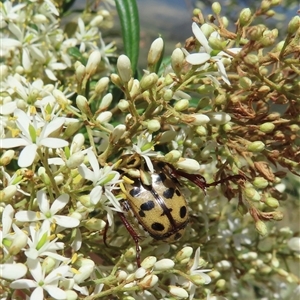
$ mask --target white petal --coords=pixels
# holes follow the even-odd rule
[[[42,287],[38,286],[37,286],[35,290],[31,293],[30,300],[43,300],[44,298],[44,292]]]
[[[204,48],[209,55],[212,50],[213,49],[209,46],[208,41],[206,37],[202,31],[199,27],[194,21],[192,25],[192,30],[196,38]]]
[[[42,217],[44,216],[42,213],[40,218],[38,218],[36,212],[32,211],[20,211],[16,213],[15,217],[18,221],[23,222],[30,222],[39,220],[43,219]]]
[[[103,188],[101,186],[97,186],[93,188],[90,194],[90,199],[92,204],[96,205],[99,201],[101,197],[103,192]]]
[[[37,285],[38,284],[34,281],[29,279],[18,279],[20,280],[13,281],[10,285],[11,288],[16,289],[20,289],[27,288],[25,289],[36,287]]]
[[[200,65],[208,61],[211,57],[209,54],[205,53],[195,53],[191,54],[186,57],[186,61],[192,65]]]
[[[217,60],[216,63],[220,74],[224,82],[228,84],[229,85],[231,85],[229,79],[228,81],[228,77],[224,66],[222,62],[220,61],[222,60]]]
[[[27,267],[23,264],[21,263],[11,264],[5,263],[7,264],[1,264],[0,267],[0,273],[2,278],[10,280],[15,280],[22,277],[26,274],[27,270]]]
[[[8,115],[13,113],[17,108],[17,106],[16,101],[12,101],[7,103],[6,103],[2,105],[1,104],[0,111],[1,115]]]
[[[40,262],[37,260],[33,260],[28,258],[27,263],[29,269],[31,274],[36,282],[39,282],[44,279],[42,273],[43,273]]]
[[[52,215],[56,214],[59,210],[63,209],[69,201],[69,196],[68,194],[65,194],[61,195],[55,200],[51,206],[50,210]]]
[[[71,217],[59,215],[55,215],[53,218],[55,219],[56,223],[62,227],[67,228],[73,228],[78,226],[80,222],[79,220]]]
[[[48,213],[50,209],[49,206],[49,202],[47,198],[46,192],[43,190],[39,190],[37,193],[37,201],[40,209],[42,213],[46,214]]]
[[[100,169],[98,161],[93,151],[90,151],[87,153],[88,159],[93,170],[96,174],[97,177],[98,174]]]
[[[40,143],[42,145],[48,148],[62,148],[68,146],[68,142],[62,139],[56,138],[43,138]]]
[[[95,178],[96,180],[94,172],[89,169],[83,164],[81,164],[78,168],[78,170],[81,176],[86,179],[91,181],[94,182]]]
[[[37,147],[37,145],[35,144],[30,144],[32,145],[27,145],[21,152],[18,161],[18,165],[21,167],[27,167],[31,166],[35,158]]]
[[[27,146],[29,144],[25,139],[19,138],[8,138],[4,139],[0,139],[0,148],[6,149],[18,147],[23,146]]]
[[[70,268],[68,265],[63,265],[61,266],[56,268],[48,274],[44,280],[45,284],[50,284],[54,281],[63,277],[66,275]]]
[[[2,238],[8,233],[11,227],[12,222],[14,213],[14,211],[13,207],[9,204],[4,209],[2,216]],[[1,275],[1,271],[0,273]]]
[[[67,299],[67,295],[65,291],[57,287],[53,286],[46,286],[44,287],[47,292],[53,297],[53,299],[61,300],[62,299]]]
[[[48,68],[46,68],[45,71],[46,74],[49,79],[53,81],[57,81],[57,78],[52,71],[53,70],[51,70]]]
[[[66,118],[60,117],[53,120],[45,126],[47,127],[43,133],[43,137],[47,137],[53,132],[60,128],[64,123]]]

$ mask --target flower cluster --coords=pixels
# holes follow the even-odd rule
[[[300,255],[300,239],[295,232],[294,225],[268,227],[268,221],[280,221],[284,214],[277,209],[288,194],[298,196],[300,192],[295,175],[299,173],[299,88],[299,49],[293,45],[299,41],[300,17],[294,17],[289,23],[285,40],[276,44],[277,32],[254,22],[257,16],[270,16],[270,8],[279,1],[262,1],[261,6],[253,15],[249,9],[242,10],[236,23],[235,33],[227,30],[228,20],[220,15],[221,7],[219,3],[212,4],[213,15],[205,18],[199,9],[195,9],[191,31],[195,37],[187,39],[185,47],[178,47],[173,51],[168,65],[160,64],[163,57],[164,41],[158,37],[152,44],[148,53],[147,66],[140,78],[134,78],[133,57],[115,54],[114,41],[103,42],[103,31],[112,25],[114,6],[97,7],[97,13],[89,4],[75,22],[69,20],[64,30],[61,23],[66,7],[50,1],[7,1],[0,4],[1,43],[0,122],[0,238],[2,254],[0,258],[1,290],[4,298],[43,299],[111,298],[142,299],[216,299],[220,296],[235,298],[257,292],[257,282],[261,285],[259,291],[263,297],[288,299],[299,292],[297,277],[291,262]],[[159,163],[165,165],[164,174],[177,188],[174,198],[186,199],[190,222],[185,228],[179,228],[178,218],[186,214],[173,203],[169,206],[164,191],[154,189],[149,175],[155,174]],[[181,239],[169,244],[148,236],[147,227],[139,218],[145,211],[154,224],[166,214],[170,223],[169,234],[186,229]],[[133,212],[134,198],[126,186],[136,187],[138,181],[155,200],[163,214],[152,211],[147,199]],[[284,112],[274,112],[276,105],[284,105]],[[102,5],[111,1],[100,1]],[[279,286],[278,275],[282,278]]]

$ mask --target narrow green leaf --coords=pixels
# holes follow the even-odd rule
[[[122,29],[123,41],[125,53],[130,59],[133,73],[134,74],[136,70],[139,54],[140,29],[139,26],[139,18],[136,0],[115,0],[118,13]]]

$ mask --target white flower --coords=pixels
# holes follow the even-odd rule
[[[27,257],[31,259],[36,259],[43,256],[50,257],[54,258],[55,260],[66,261],[67,258],[56,253],[57,250],[62,250],[64,247],[64,243],[60,242],[56,242],[58,238],[56,238],[50,241],[51,231],[50,226],[50,222],[44,221],[41,227],[37,231],[37,224],[31,223],[29,227],[29,236],[27,241],[29,246],[24,252]]]
[[[230,58],[230,56],[221,50],[217,55],[213,55],[212,52],[213,50],[209,45],[207,38],[199,27],[194,21],[192,25],[192,30],[196,38],[202,46],[199,53],[196,53],[188,54],[185,60],[189,63],[193,65],[201,65],[208,61],[210,59],[215,62],[218,68],[219,73],[224,82],[226,82],[230,86],[230,82],[226,73],[226,72],[225,68],[221,59],[225,57]],[[241,48],[232,48],[227,50],[232,51],[230,52],[235,53],[239,52]],[[215,37],[219,38],[219,36],[217,33],[211,35],[218,35]]]
[[[199,267],[200,250],[200,246],[195,252],[194,261],[192,266],[189,271],[189,274],[192,275],[199,275],[203,278],[204,282],[204,284],[209,284],[211,281],[211,277],[204,273],[212,271],[210,269],[206,269],[200,270]],[[190,282],[189,289],[190,295],[189,299],[192,300],[194,297],[196,287],[195,284],[194,284]]]
[[[90,194],[91,202],[95,205],[100,201],[101,205],[103,205],[104,209],[108,211],[110,217],[112,217],[111,209],[122,212],[122,210],[119,202],[113,194],[112,191],[120,188],[117,184],[121,182],[119,172],[113,170],[114,166],[109,166],[107,165],[102,168],[100,168],[99,164],[96,157],[92,150],[87,152],[87,156],[91,166],[92,170],[88,169],[83,163],[77,168],[82,177],[93,182],[94,187]],[[113,207],[107,206],[107,199]]]
[[[0,147],[5,149],[18,147],[25,146],[23,150],[20,153],[18,160],[18,165],[21,167],[26,167],[30,166],[33,162],[38,148],[42,147],[55,148],[61,148],[67,146],[68,142],[64,140],[58,138],[54,138],[48,137],[50,134],[58,129],[64,124],[65,120],[64,118],[56,118],[50,122],[45,124],[41,132],[36,120],[35,116],[33,116],[33,121],[31,121],[30,117],[23,111],[17,108],[13,116],[17,117],[16,124],[20,130],[19,137],[0,139]]]
[[[36,260],[28,259],[27,261],[27,265],[33,279],[20,279],[13,281],[10,285],[11,288],[16,289],[28,289],[35,288],[30,294],[30,300],[44,300],[44,291],[46,291],[49,295],[55,299],[66,299],[67,297],[66,292],[58,287],[60,281],[70,274],[70,267],[67,265],[62,265],[56,268],[46,276],[46,270],[42,268],[40,261]]]
[[[46,195],[46,192],[40,189],[37,193],[37,202],[41,212],[29,211],[21,211],[17,212],[15,217],[18,221],[25,222],[29,222],[41,220],[46,220],[51,223],[57,224],[64,228],[73,228],[79,226],[79,220],[72,217],[67,216],[63,215],[56,215],[57,212],[61,210],[66,206],[69,201],[69,195],[65,194],[61,195],[52,203],[51,207],[49,207],[49,202]]]
[[[154,172],[154,168],[152,163],[150,157],[157,157],[159,153],[156,151],[154,151],[154,147],[155,143],[152,140],[152,134],[145,132],[146,133],[141,133],[137,138],[137,143],[132,145],[132,147],[127,149],[126,153],[133,153],[135,152],[145,159],[145,161],[150,172],[152,173]]]

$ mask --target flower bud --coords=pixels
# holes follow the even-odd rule
[[[210,118],[209,124],[223,125],[229,122],[231,119],[230,115],[226,113],[222,112],[210,112],[205,114]]]
[[[206,136],[207,134],[207,129],[203,126],[197,126],[196,131],[196,133],[200,136]]]
[[[126,55],[120,55],[117,61],[117,67],[119,75],[121,79],[124,83],[128,83],[130,80],[132,76],[131,63],[129,59]]]
[[[117,125],[114,129],[111,134],[110,142],[114,144],[117,143],[122,136],[126,130],[126,126],[122,124],[118,124],[120,125]]]
[[[148,60],[148,66],[152,66],[156,64],[159,60],[161,58],[164,47],[164,43],[162,38],[156,38],[152,43],[149,50],[148,57],[147,62]]]
[[[218,290],[224,290],[224,289],[226,285],[226,281],[224,279],[220,279],[216,282],[216,286]]]
[[[94,50],[90,55],[87,62],[86,69],[86,74],[90,77],[95,74],[96,71],[98,66],[99,66],[101,59],[101,55],[100,51],[96,50]]]
[[[271,90],[269,86],[264,85],[262,86],[258,89],[259,94],[260,93],[264,93],[265,94],[269,92]]]
[[[150,120],[147,125],[148,130],[151,132],[155,132],[157,131],[161,128],[160,123],[159,121],[154,119],[155,120]]]
[[[182,170],[186,171],[188,173],[193,174],[199,172],[200,166],[198,162],[196,160],[188,158],[181,158],[180,160],[176,162],[175,167]]]
[[[182,156],[180,151],[176,150],[172,150],[165,155],[165,159],[167,162],[174,163],[178,161],[181,157]]]
[[[147,257],[142,261],[141,266],[146,269],[149,269],[153,267],[157,260],[158,259],[154,256],[149,256]]]
[[[298,16],[294,16],[290,22],[289,21],[288,27],[288,31],[287,29],[288,34],[293,35],[291,34],[295,34],[300,27],[300,17]]]
[[[140,279],[144,277],[146,274],[146,269],[142,267],[141,267],[137,269],[134,275],[136,279]]]
[[[95,92],[98,94],[100,94],[107,89],[109,82],[109,78],[107,77],[103,77],[99,80],[98,81],[95,86]]]
[[[257,55],[253,54],[249,54],[245,56],[244,59],[245,62],[250,65],[257,66],[259,61]]]
[[[76,98],[76,104],[78,108],[79,108],[81,112],[87,115],[91,115],[91,113],[89,105],[87,100],[84,96],[80,95],[79,94]]]
[[[250,24],[251,19],[252,15],[251,10],[248,8],[243,9],[240,13],[239,18],[239,23],[241,27],[243,27]]]
[[[269,133],[273,131],[275,127],[275,125],[274,124],[270,122],[266,122],[266,123],[261,124],[259,128],[259,130],[265,133]]]
[[[44,270],[46,274],[48,274],[53,270],[56,265],[56,260],[53,258],[49,256],[48,256],[43,260],[42,265],[43,272]]]
[[[84,144],[85,139],[83,134],[81,133],[79,133],[75,135],[72,141],[70,148],[70,152],[73,153],[79,152]]]
[[[253,186],[259,189],[263,189],[267,187],[269,183],[268,182],[265,178],[261,177],[255,177],[253,183],[252,181]]]
[[[28,237],[23,231],[19,229],[15,226],[15,228],[14,229],[16,234],[14,236],[11,244],[8,251],[10,255],[17,255],[27,244]]]
[[[49,177],[44,167],[40,167],[38,170],[38,175],[43,182],[47,185],[51,185],[51,182]]]
[[[247,150],[251,152],[257,153],[263,151],[265,148],[265,144],[262,142],[260,141],[256,141],[251,143],[247,146]]]
[[[71,155],[71,156],[66,163],[66,165],[69,169],[73,169],[77,168],[80,164],[82,164],[84,160],[84,156],[82,152],[77,152]]]
[[[210,120],[210,118],[206,115],[198,113],[194,113],[196,114],[183,115],[182,113],[181,118],[181,120],[186,123],[194,125],[203,125],[209,122]]]
[[[293,251],[300,252],[300,237],[294,237],[290,239],[287,243],[288,247]]]
[[[110,75],[110,78],[113,84],[116,85],[116,86],[121,88],[122,86],[122,84],[120,76],[114,73]]]
[[[248,187],[244,189],[244,195],[248,200],[253,201],[259,201],[261,200],[261,196],[260,195],[255,189],[251,187]]]
[[[132,86],[130,90],[130,96],[131,98],[135,98],[141,93],[140,88],[140,83],[138,79],[134,79],[132,85]]]
[[[212,5],[212,11],[217,15],[219,15],[221,12],[221,6],[219,2],[214,2]]]
[[[154,286],[158,281],[158,277],[157,275],[149,274],[151,275],[144,276],[146,277],[142,279],[138,284],[140,286],[145,289],[148,289]]]
[[[69,100],[67,98],[64,93],[57,89],[54,89],[52,93],[56,100],[62,108],[63,107],[64,107],[68,105],[69,104]]]
[[[86,73],[86,69],[84,65],[79,62],[77,62],[78,64],[75,63],[75,73],[77,82],[81,83],[83,80],[84,76]]]
[[[193,248],[188,246],[183,248],[177,253],[177,254],[175,258],[176,261],[182,263],[180,264],[186,263],[188,262],[193,252]]]
[[[260,235],[265,236],[268,232],[267,228],[264,222],[260,220],[259,220],[255,222],[255,226]]]
[[[209,47],[210,45],[212,49],[217,50],[224,50],[226,47],[227,41],[223,41],[218,38],[214,36],[210,36],[208,40],[209,44]]]
[[[103,111],[107,109],[110,105],[113,99],[113,97],[111,93],[109,93],[105,95],[102,99],[101,103],[99,107],[100,110]]]
[[[172,285],[171,286],[170,284],[169,289],[170,294],[176,297],[181,298],[188,298],[188,292],[184,289],[180,287]]]
[[[173,268],[175,264],[173,260],[169,259],[162,259],[158,261],[154,264],[154,270],[156,271],[160,271],[169,270]]]
[[[1,201],[6,202],[10,201],[14,195],[15,195],[17,191],[17,187],[14,185],[10,185],[6,187],[1,191],[0,192],[0,197]]]
[[[108,123],[112,117],[112,113],[109,111],[103,111],[105,112],[101,112],[97,118],[96,120],[100,123]]]
[[[274,209],[279,207],[279,202],[276,198],[270,197],[269,197],[265,200],[265,204],[272,208],[274,208]]]
[[[90,196],[88,195],[83,195],[78,198],[80,199],[78,199],[81,204],[85,207],[90,208],[88,207],[93,207],[93,205],[91,203]]]
[[[165,101],[169,101],[172,100],[173,96],[173,91],[170,89],[166,89],[163,93],[163,98]]]
[[[216,266],[218,269],[223,271],[231,269],[232,265],[230,261],[226,260],[223,260],[219,262],[216,265]]]
[[[247,77],[240,77],[239,80],[239,85],[244,89],[249,89],[251,87],[252,83],[251,79]]]
[[[128,275],[125,271],[121,270],[118,270],[116,273],[116,277],[119,283],[120,282],[121,282],[125,280],[128,276]]]
[[[262,0],[261,5],[260,7],[262,12],[266,12],[271,6],[271,2],[268,0]]]
[[[171,63],[172,69],[173,69],[175,73],[180,74],[183,68],[184,60],[184,55],[183,51],[179,48],[176,48],[173,52],[171,56]]]
[[[15,151],[13,150],[9,150],[5,151],[2,155],[0,159],[0,164],[1,166],[5,166],[9,164],[13,158],[14,157]]]
[[[121,99],[118,104],[119,105],[117,105],[119,109],[123,112],[127,111],[129,107],[129,102],[127,100],[123,99]]]
[[[151,74],[146,75],[142,78],[140,82],[140,86],[142,90],[143,91],[151,89],[156,83],[158,79],[158,78],[157,74],[153,73],[149,73]]]
[[[102,23],[103,19],[104,19],[102,15],[98,15],[96,16],[91,20],[90,25],[92,27],[97,27]]]
[[[182,100],[177,101],[175,105],[174,104],[174,109],[179,112],[179,111],[183,111],[187,109],[189,106],[189,100],[185,99],[180,99]]]

